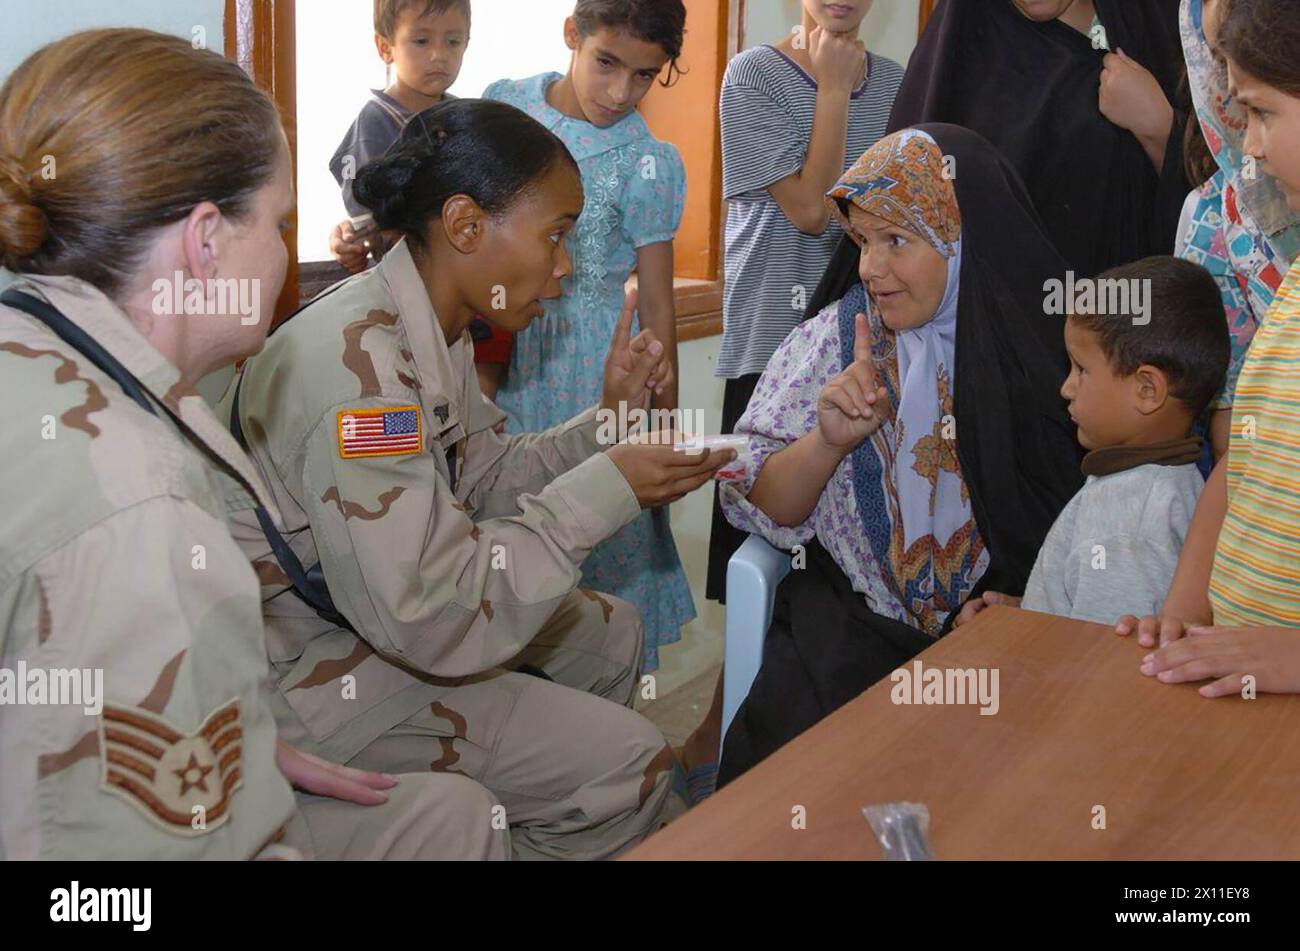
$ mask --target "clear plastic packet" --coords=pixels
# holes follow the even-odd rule
[[[718,481],[740,481],[746,478],[749,473],[752,462],[749,437],[742,435],[721,435],[719,436],[702,436],[685,439],[675,445],[676,451],[687,452],[717,451],[730,449],[736,452],[736,458],[717,471],[713,477]]]
[[[861,810],[881,843],[885,860],[933,860],[928,837],[929,825],[929,811],[924,804],[896,802],[865,807]]]

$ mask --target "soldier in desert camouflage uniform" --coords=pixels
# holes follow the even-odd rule
[[[421,774],[394,779],[321,765],[276,738],[256,574],[229,533],[228,513],[258,503],[278,517],[250,461],[192,388],[197,377],[258,348],[268,323],[222,313],[164,318],[150,308],[153,275],[243,274],[261,281],[259,302],[269,317],[287,262],[277,226],[291,205],[288,154],[273,106],[235,66],[182,40],[141,31],[99,31],[73,36],[33,55],[0,90],[0,262],[23,276],[0,299],[0,388],[7,419],[0,431],[0,484],[10,501],[0,512],[0,663],[4,671],[102,671],[103,696],[74,703],[4,703],[0,713],[0,858],[109,858],[392,857],[505,858],[509,836],[492,822],[496,799],[466,778]],[[46,154],[58,159],[58,177],[41,180],[35,171]],[[125,125],[138,120],[148,130],[133,137]],[[176,97],[175,84],[203,95]],[[156,129],[176,138],[149,139]],[[305,791],[297,798],[286,775]]]
[[[657,828],[668,805],[674,756],[657,729],[629,708],[638,682],[641,630],[634,608],[612,597],[577,589],[583,558],[648,506],[679,497],[708,481],[725,457],[691,457],[660,445],[599,446],[596,407],[548,433],[511,437],[499,435],[503,414],[479,392],[467,325],[477,310],[508,330],[519,330],[542,311],[537,299],[557,296],[569,266],[563,238],[583,206],[579,173],[563,144],[534,120],[504,104],[462,100],[417,115],[396,148],[360,174],[355,193],[374,208],[379,225],[407,236],[376,269],[336,288],[279,328],[220,405],[225,419],[237,398],[239,426],[286,519],[290,544],[302,566],[320,563],[338,619],[323,619],[291,590],[291,579],[250,518],[241,538],[264,583],[269,648],[281,695],[281,729],[292,741],[331,759],[371,769],[453,771],[476,778],[502,800],[513,828],[516,855],[587,858],[612,856]],[[662,346],[646,333],[632,340],[628,307],[607,364],[605,408],[640,403],[672,373]],[[513,671],[525,664],[543,671],[551,681]]]

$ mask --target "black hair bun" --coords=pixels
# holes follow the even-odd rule
[[[424,163],[419,157],[394,150],[387,155],[363,167],[359,172],[353,186],[353,197],[373,213],[377,225],[382,231],[397,227],[409,214],[409,196],[412,183],[420,173]]]
[[[579,169],[561,140],[530,116],[510,105],[493,101],[461,99],[441,103],[412,117],[396,143],[383,157],[361,168],[353,184],[353,198],[373,213],[376,225],[383,231],[397,231],[417,245],[424,243],[448,200],[457,195],[469,196],[486,214],[499,215],[557,162],[567,162],[577,176]]]

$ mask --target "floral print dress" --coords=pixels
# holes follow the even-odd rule
[[[624,286],[636,266],[638,248],[675,239],[685,205],[686,172],[675,146],[656,140],[636,111],[606,129],[565,115],[546,103],[546,92],[562,75],[549,72],[520,81],[501,80],[488,87],[483,97],[513,104],[542,123],[564,141],[581,169],[585,198],[584,210],[567,243],[574,269],[558,300],[546,302],[546,314],[515,338],[510,365],[496,401],[508,415],[510,432],[538,432],[562,423],[599,402],[603,388],[604,366],[624,297]],[[657,669],[659,647],[680,640],[680,628],[696,616],[695,607],[664,509],[646,513],[595,549],[583,565],[583,586],[625,598],[637,607],[645,628],[644,670]]]

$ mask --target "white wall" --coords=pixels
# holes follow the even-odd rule
[[[663,697],[723,660],[726,608],[705,598],[709,541],[715,487],[705,486],[670,507],[670,524],[696,606],[697,619],[683,628],[681,643],[660,650],[661,667],[656,673],[658,697]],[[706,434],[720,431],[723,381],[713,375],[722,340],[721,335],[679,343],[679,402],[682,409],[704,414],[703,426]]]
[[[0,0],[0,21],[5,27],[0,33],[0,82],[29,55],[44,45],[68,34],[87,29],[118,26],[132,26],[177,34],[191,40],[201,39],[207,48],[219,53],[224,52],[224,0],[112,0],[111,4],[100,0]],[[220,394],[230,373],[224,373],[200,383],[200,391],[211,400]],[[11,282],[12,275],[0,268],[0,289]]]
[[[0,33],[0,77],[6,76],[29,54],[44,45],[67,34],[81,30],[112,26],[136,26],[172,33],[192,38],[196,29],[204,30],[207,47],[217,52],[223,52],[224,0],[52,0],[0,0],[0,21],[5,27]]]
[[[5,26],[0,32],[0,84],[30,53],[63,36],[81,30],[113,26],[135,26],[173,33],[192,39],[201,34],[208,48],[220,53],[224,51],[224,0],[114,0],[110,4],[100,0],[0,0],[0,22]],[[0,268],[0,289],[13,280],[8,273]]]
[[[875,0],[874,7],[864,23],[861,36],[872,51],[891,58],[905,67],[917,40],[919,17],[919,0]],[[801,22],[802,3],[798,0],[747,0],[745,46],[776,43],[788,36],[793,28]]]

